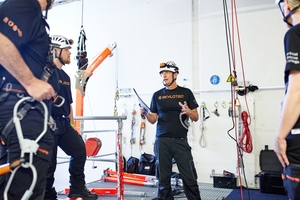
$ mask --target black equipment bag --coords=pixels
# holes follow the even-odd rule
[[[132,156],[128,159],[127,164],[127,172],[130,173],[138,173],[139,169],[139,159],[135,157],[132,157]]]
[[[140,174],[151,175],[155,175],[155,164],[156,160],[154,155],[145,153],[141,155],[139,161],[139,168],[138,173]]]

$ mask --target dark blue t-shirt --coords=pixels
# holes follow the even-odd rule
[[[198,107],[198,105],[193,94],[190,89],[179,86],[178,85],[175,89],[171,90],[164,88],[154,93],[152,97],[150,108],[151,112],[157,113],[158,117],[157,127],[156,132],[156,137],[167,137],[182,138],[187,136],[187,129],[181,124],[180,117],[182,107],[179,104],[179,102],[184,103],[186,100],[188,107],[192,110]],[[187,115],[182,115],[182,123],[187,117]]]
[[[285,35],[284,40],[285,52],[286,58],[286,62],[284,80],[286,88],[287,92],[289,79],[290,70],[296,70],[300,71],[300,54],[299,56],[300,50],[300,24],[297,25],[289,29]],[[300,128],[300,118],[299,117],[294,127],[295,128]]]
[[[69,116],[70,112],[70,104],[72,104],[73,103],[71,91],[71,85],[70,78],[63,69],[58,71],[60,87],[58,94],[58,95],[63,97],[65,100],[64,104],[60,107],[53,106],[52,111],[52,116],[57,117],[59,117],[63,115],[65,116]],[[60,99],[58,99],[58,104],[60,103]]]
[[[33,73],[37,78],[41,78],[44,68],[46,64],[46,59],[48,54],[50,39],[48,32],[48,24],[43,18],[40,5],[37,0],[6,0],[0,7],[0,32],[8,38],[9,38],[19,51],[22,57]],[[19,82],[0,65],[0,76],[6,76],[6,82],[17,83]],[[57,68],[54,68],[54,74],[50,77],[49,82],[53,87],[57,92],[59,85],[58,83]]]

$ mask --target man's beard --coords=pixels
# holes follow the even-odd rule
[[[64,63],[66,64],[70,64],[71,63],[70,58],[68,59],[63,60]]]

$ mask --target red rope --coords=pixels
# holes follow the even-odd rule
[[[243,132],[239,142],[241,148],[244,152],[251,153],[253,149],[252,140],[251,134],[249,129],[248,118],[249,117],[247,112],[245,111],[244,110],[241,114],[241,118],[243,122],[244,127],[243,128]]]

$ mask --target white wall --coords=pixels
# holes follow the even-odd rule
[[[210,176],[211,170],[215,169],[216,173],[222,173],[223,169],[237,173],[237,157],[235,141],[227,134],[228,130],[234,126],[231,119],[228,115],[228,104],[231,100],[230,85],[226,81],[230,73],[228,61],[223,13],[223,5],[221,1],[179,0],[132,0],[128,1],[106,0],[84,0],[83,23],[88,39],[87,43],[88,57],[90,61],[110,43],[114,42],[118,45],[113,57],[106,59],[93,74],[88,83],[85,99],[84,116],[112,116],[113,112],[116,87],[123,88],[135,88],[149,105],[152,93],[162,87],[161,80],[158,74],[159,63],[171,60],[175,61],[180,69],[178,83],[186,86],[193,90],[199,104],[204,101],[210,112],[215,110],[214,104],[218,102],[219,118],[211,112],[211,117],[204,123],[205,129],[204,135],[208,146],[204,148],[199,145],[200,133],[200,122],[193,123],[193,140],[191,144],[200,182],[212,183]],[[279,119],[280,109],[280,103],[284,94],[283,85],[283,69],[284,65],[283,46],[283,36],[286,29],[276,5],[271,1],[267,0],[261,1],[255,0],[251,1],[241,0],[237,2],[237,7],[245,80],[259,87],[259,90],[246,96],[252,123],[250,127],[254,148],[251,154],[244,153],[245,171],[249,187],[256,188],[254,176],[260,171],[258,160],[259,151],[267,144],[272,150],[275,129]],[[77,43],[81,24],[81,2],[75,2],[55,7],[49,13],[48,19],[51,29],[51,34],[61,34],[74,39]],[[132,111],[134,106],[138,104],[136,97],[132,93],[130,97],[122,97],[117,102],[118,114],[122,114],[124,107],[127,111],[127,118],[123,125],[123,152],[126,158],[132,156],[139,157],[142,152],[153,153],[153,142],[155,135],[155,125],[146,122],[146,144],[140,152],[138,142],[131,148],[130,143]],[[90,182],[100,178],[102,174],[102,170],[109,167],[114,169],[114,163],[98,162],[96,169],[92,169],[92,162],[87,162],[86,169],[86,181]],[[106,133],[86,134],[84,138],[96,135],[103,140],[103,146],[99,154],[115,151],[115,135],[111,132]],[[85,121],[85,130],[117,130],[117,125],[116,121]],[[56,186],[59,190],[68,186],[67,164],[60,164],[57,169],[56,178]],[[238,46],[234,46],[236,50],[236,66],[238,81],[244,81]],[[64,67],[74,81],[74,75],[77,68],[75,59],[72,64]],[[137,122],[135,128],[135,138],[139,139],[140,114],[136,114]],[[211,85],[210,80],[211,75],[218,75],[221,82],[217,85]],[[246,103],[245,98],[239,96],[242,111],[246,109]],[[235,138],[238,130],[234,129],[228,133]],[[72,53],[75,58],[77,44],[75,44]],[[221,107],[224,101],[227,108]],[[74,99],[75,101],[75,89],[73,88]],[[230,12],[231,5],[227,5]],[[137,105],[134,109],[139,110]]]

